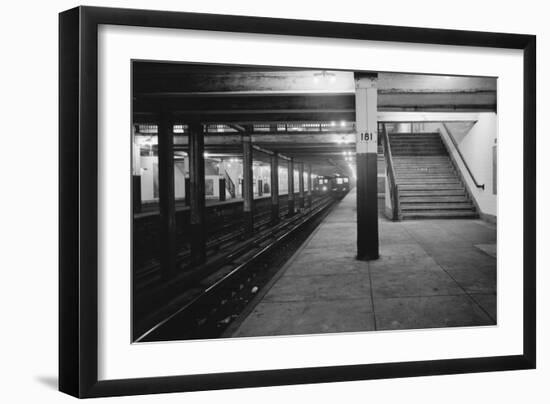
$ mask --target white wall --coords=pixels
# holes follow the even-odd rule
[[[158,156],[141,156],[139,160],[140,164],[140,170],[141,176],[140,180],[141,184],[141,198],[143,202],[147,202],[158,201],[158,194],[155,198],[154,190],[155,176],[155,167],[158,163]],[[185,198],[185,172],[188,172],[188,158],[183,161],[179,160],[174,162],[174,172],[175,198],[180,199]]]
[[[283,195],[288,193],[288,169],[285,162],[285,166],[281,166],[281,162],[279,162],[279,175],[278,173],[279,181],[279,195]]]
[[[206,175],[205,177],[205,181],[212,181],[213,188],[212,190],[212,194],[207,194],[205,195],[205,199],[219,199],[219,178],[221,178],[217,175]]]
[[[463,178],[483,217],[488,218],[497,217],[497,195],[493,193],[493,148],[497,139],[497,119],[495,113],[488,112],[477,114],[476,121],[473,126],[462,123],[447,123],[446,128],[439,124],[442,138],[445,142],[462,174]],[[465,160],[478,184],[484,184],[484,189],[478,188],[469,174],[464,164],[452,142],[449,135],[453,136]],[[521,164],[521,158],[514,162],[507,162],[511,164]]]
[[[188,176],[189,164],[189,158],[184,159],[175,161],[174,167],[175,197],[177,199],[181,199],[185,198],[185,177]]]
[[[4,19],[1,25],[3,63],[0,78],[3,96],[1,100],[6,119],[3,128],[8,135],[4,144],[7,151],[0,160],[5,189],[18,190],[18,198],[2,198],[2,264],[7,276],[1,287],[0,299],[4,329],[0,346],[2,386],[0,400],[7,403],[76,403],[75,399],[57,392],[57,295],[58,291],[57,208],[57,118],[57,32],[57,12],[83,3],[73,0],[46,2],[31,0],[24,2],[3,2],[2,9]],[[360,2],[353,0],[330,2],[283,0],[264,2],[253,0],[150,1],[144,0],[89,0],[84,3],[90,5],[269,16],[273,17],[463,29],[502,32],[536,33],[538,44],[538,141],[538,266],[538,370],[334,383],[118,398],[96,401],[112,403],[177,403],[202,404],[222,402],[226,404],[311,402],[316,403],[386,403],[459,404],[479,402],[496,403],[544,403],[548,401],[550,372],[550,272],[546,270],[550,265],[550,213],[546,207],[550,205],[550,190],[545,173],[550,172],[550,159],[543,154],[550,149],[550,123],[544,116],[550,109],[550,51],[550,28],[546,2],[531,0],[516,2],[464,0],[456,4],[432,0],[394,0],[390,2]],[[22,132],[22,123],[38,122],[40,130],[33,130],[31,124]],[[40,163],[40,180],[35,165],[25,163],[24,159]],[[30,231],[22,222],[39,224]],[[25,285],[25,299],[20,288],[13,285]]]
[[[270,192],[266,193],[264,191],[264,185],[267,184],[269,185],[269,189],[271,190],[270,165],[253,165],[254,189],[254,195],[257,196],[259,195],[259,181],[261,181],[262,187],[262,196],[266,196],[270,195]]]
[[[141,176],[140,180],[141,184],[141,200],[144,202],[158,200],[158,195],[155,199],[154,190],[155,172],[154,167],[158,162],[158,156],[141,156],[140,161],[140,168]]]

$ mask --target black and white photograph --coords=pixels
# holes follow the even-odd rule
[[[1,403],[66,404],[85,399],[132,404],[420,403],[424,404],[545,403],[550,375],[550,329],[549,214],[550,194],[545,174],[550,171],[550,125],[544,114],[550,107],[550,26],[543,2],[444,2],[433,0],[370,2],[219,0],[111,0],[38,2],[3,3],[2,101],[4,115],[2,167],[2,282]]]
[[[132,206],[132,341],[136,343],[205,339],[266,337],[464,327],[493,327],[498,325],[497,266],[498,130],[497,77],[366,71],[132,60],[132,73],[131,172]]]

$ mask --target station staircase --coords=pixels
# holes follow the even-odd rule
[[[449,156],[448,152],[438,132],[434,133],[390,133],[388,137],[390,144],[390,152],[392,156],[398,207],[399,219],[446,218],[478,218],[478,213],[466,189]]]

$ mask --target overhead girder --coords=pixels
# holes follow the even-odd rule
[[[250,124],[301,121],[307,122],[332,121],[355,121],[354,94],[325,94],[310,96],[294,96],[216,97],[170,97],[160,99],[156,97],[135,97],[133,107],[135,121],[151,119],[161,110],[170,111],[176,120],[199,120],[205,123],[236,124]],[[420,92],[378,93],[378,111],[384,111],[496,111],[496,92],[486,91],[476,92]]]
[[[278,67],[215,65],[176,63],[135,62],[133,66],[134,94],[209,94],[213,95],[226,94],[242,94],[249,95],[260,93],[282,94],[287,93],[315,93],[346,92],[353,94],[355,89],[353,72],[347,71]],[[496,91],[496,80],[492,77],[451,76],[395,73],[378,73],[377,87],[382,93],[387,91],[428,92],[436,90],[441,92],[458,91],[466,92],[485,91]]]

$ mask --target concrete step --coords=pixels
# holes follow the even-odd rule
[[[440,146],[422,146],[408,145],[404,145],[402,146],[396,147],[392,147],[391,152],[392,150],[392,155],[411,151],[415,152],[420,151],[433,152],[435,151],[440,152],[441,155],[446,155],[446,150],[444,147]]]
[[[395,182],[399,185],[420,185],[425,184],[429,185],[446,184],[458,184],[462,185],[461,181],[457,177],[451,178],[426,178],[428,177],[422,178],[400,178],[398,177]]]
[[[404,151],[402,152],[398,152],[392,153],[392,155],[399,156],[419,156],[417,157],[424,156],[437,156],[444,155],[444,153],[443,152],[435,151]]]
[[[449,164],[427,165],[402,164],[394,164],[393,169],[397,172],[404,172],[411,171],[415,172],[417,171],[422,172],[437,171],[435,170],[444,171],[454,171],[454,167]]]
[[[439,138],[425,138],[421,139],[409,138],[394,138],[390,140],[390,142],[391,146],[395,145],[406,144],[443,144],[442,140]]]
[[[442,184],[461,183],[459,179],[456,176],[451,178],[432,178],[428,177],[420,178],[405,178],[397,177],[396,181],[398,185],[399,184]]]
[[[418,180],[425,179],[456,179],[457,177],[456,173],[450,171],[442,173],[426,172],[420,171],[416,172],[410,171],[406,171],[404,172],[396,172],[397,179],[420,179]]]
[[[396,177],[399,179],[406,179],[410,178],[414,179],[433,178],[457,178],[457,174],[453,171],[441,172],[433,172],[427,171],[429,172],[422,171],[414,172],[416,171],[411,171],[397,172],[396,170]]]
[[[424,159],[412,156],[409,157],[405,156],[395,156],[394,157],[392,153],[393,160],[396,162],[404,162],[413,164],[436,163],[450,162],[450,161],[447,155],[441,155],[429,156]]]
[[[400,195],[400,202],[403,207],[405,204],[424,203],[470,203],[469,199],[463,194],[457,194],[459,195],[441,196],[432,195],[416,196]]]
[[[427,165],[422,166],[416,165],[403,165],[399,164],[399,165],[394,164],[394,170],[397,172],[430,172],[435,173],[454,172],[454,167],[449,164]]]
[[[430,184],[421,183],[417,184],[398,184],[398,189],[401,190],[407,191],[409,190],[414,191],[427,190],[425,191],[436,190],[447,190],[451,189],[456,190],[464,190],[464,186],[460,183],[446,184]]]
[[[401,209],[403,212],[418,211],[440,211],[453,210],[468,211],[475,210],[475,207],[469,202],[464,203],[437,203],[415,204],[401,204]]]
[[[413,139],[439,139],[441,138],[439,134],[437,133],[430,133],[416,134],[405,133],[401,134],[389,134],[390,141],[391,140],[408,138]]]
[[[432,159],[437,159],[440,158],[438,159],[448,158],[446,159],[450,158],[447,156],[442,156],[438,157],[432,157]]]
[[[399,191],[400,198],[411,197],[430,197],[457,196],[466,195],[463,188],[459,189],[440,189],[424,190],[420,190],[408,189],[408,190],[400,188],[400,193]]]
[[[423,171],[417,172],[408,171],[404,172],[396,172],[397,180],[406,179],[416,179],[420,180],[427,179],[458,179],[456,173],[450,171],[445,173],[421,172]]]
[[[411,138],[415,139],[426,138],[440,138],[440,137],[439,133],[435,132],[425,132],[423,133],[389,133],[390,140],[396,138]]]
[[[439,146],[444,147],[444,145],[442,141],[438,139],[434,140],[417,141],[413,140],[406,140],[402,139],[404,140],[395,140],[390,143],[391,148],[407,146],[411,145],[412,146],[417,146],[422,147],[426,146],[428,147]]]
[[[413,152],[420,151],[432,152],[436,151],[441,153],[442,154],[446,153],[448,151],[442,146],[426,146],[406,145],[402,145],[404,146],[392,147],[392,150],[391,148],[392,155],[395,153],[399,154],[408,151],[415,151]]]
[[[397,148],[408,147],[417,147],[421,148],[426,147],[439,147],[444,148],[444,147],[443,143],[439,141],[437,142],[408,142],[402,141],[404,142],[395,142],[391,143],[391,147],[392,151]]]
[[[392,150],[392,155],[394,154],[398,154],[407,151],[424,151],[428,152],[428,151],[432,152],[435,151],[440,152],[442,156],[443,155],[447,156],[447,152],[445,148],[441,146],[437,146],[431,147],[421,146],[417,147],[413,145],[403,145],[405,146],[393,147],[392,146],[391,152]]]
[[[447,156],[432,156],[427,158],[427,161],[435,162],[447,160],[449,161],[449,157]],[[403,157],[399,156],[395,158],[395,160],[404,161],[410,160],[410,161],[414,162],[418,162],[419,159],[414,157]]]
[[[424,158],[401,156],[394,156],[393,159],[394,165],[398,166],[399,165],[427,166],[450,165],[450,161],[447,157],[443,156],[428,156]],[[439,159],[434,159],[433,157],[437,157]]]
[[[417,165],[409,164],[403,165],[399,164],[399,165],[394,164],[394,169],[396,172],[403,173],[411,172],[412,173],[428,173],[430,172],[437,173],[433,170],[438,170],[443,173],[448,172],[454,172],[454,168],[451,164],[429,165]]]
[[[401,151],[406,150],[438,150],[445,151],[446,153],[446,149],[441,145],[424,145],[406,144],[402,144],[404,145],[400,145],[394,146],[393,144],[391,149],[392,153]]]
[[[472,212],[466,211],[434,211],[430,212],[410,212],[402,214],[402,220],[413,219],[454,219],[454,218],[458,219],[465,218],[474,219],[479,217],[477,213],[473,211]]]
[[[445,147],[442,141],[438,140],[431,142],[418,142],[412,141],[408,142],[403,140],[401,140],[397,142],[391,142],[390,145],[392,150],[398,147]]]
[[[405,146],[393,147],[392,148],[392,155],[395,153],[401,153],[405,151],[437,151],[442,153],[447,151],[446,150],[446,149],[441,146],[421,146],[407,145],[403,145]]]
[[[410,137],[408,138],[390,138],[390,144],[393,148],[393,145],[402,144],[424,144],[422,143],[431,144],[442,144],[442,142],[441,138],[437,137],[429,138],[416,138]]]
[[[428,160],[422,162],[423,158],[413,157],[407,157],[405,156],[401,159],[398,158],[402,156],[396,156],[393,161],[395,167],[399,167],[403,166],[424,168],[425,167],[435,167],[433,168],[442,167],[452,167],[450,160]]]

